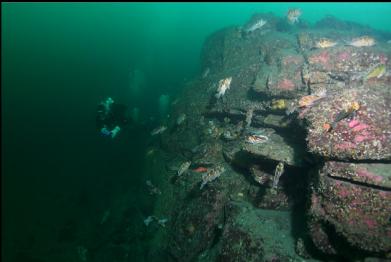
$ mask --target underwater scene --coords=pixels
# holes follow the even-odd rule
[[[2,261],[11,262],[170,262],[203,261],[288,262],[337,261],[370,262],[391,261],[391,3],[89,3],[2,3],[2,166]]]

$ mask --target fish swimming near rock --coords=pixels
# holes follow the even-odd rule
[[[310,107],[317,103],[317,102],[321,102],[319,100],[323,98],[323,97],[315,95],[306,95],[308,96],[301,97],[298,103],[300,108],[303,108]]]
[[[302,11],[300,9],[294,8],[296,9],[289,9],[287,15],[288,22],[291,24],[297,23],[299,20],[300,15],[301,17]]]
[[[337,45],[338,43],[329,39],[325,38],[323,38],[319,39],[315,44],[315,47],[318,48],[322,49],[327,48],[333,47]]]
[[[176,122],[178,124],[176,125],[181,125],[186,119],[186,114],[183,113],[179,115]]]
[[[298,104],[299,108],[306,108],[311,107],[319,102],[325,98],[327,94],[327,90],[325,89],[319,89],[312,93],[314,94],[304,96],[299,99]]]
[[[204,173],[208,171],[208,168],[204,167],[200,166],[202,167],[196,167],[198,168],[191,170],[198,173]]]
[[[285,99],[279,99],[277,100],[273,100],[271,104],[271,109],[276,110],[276,109],[279,110],[283,110],[287,108],[287,103]]]
[[[283,162],[279,162],[276,167],[275,170],[273,179],[273,183],[272,187],[273,189],[277,189],[278,185],[278,183],[282,174],[284,173],[284,170],[285,166]]]
[[[217,166],[208,171],[206,174],[202,175],[202,182],[200,188],[200,190],[203,189],[204,186],[210,182],[211,182],[219,177],[225,170],[225,168],[221,166]]]
[[[364,36],[356,38],[355,38],[345,44],[348,45],[356,47],[367,47],[374,46],[376,43],[375,39],[373,37],[368,36]]]
[[[206,68],[202,74],[202,78],[204,79],[205,78],[209,75],[210,71],[210,70],[209,66],[208,68]]]
[[[268,23],[266,22],[268,21],[261,19],[257,21],[246,29],[245,30],[246,33],[250,33],[261,28]]]
[[[339,122],[344,119],[349,118],[353,118],[358,110],[360,109],[360,104],[356,101],[352,101],[347,108],[337,113],[332,123],[326,123],[327,125],[327,127],[324,123],[323,128],[329,132],[334,129],[338,123]]]
[[[249,136],[248,136],[246,140],[247,143],[252,144],[258,144],[263,143],[269,140],[269,138],[267,136],[258,134],[253,134]]]
[[[161,193],[160,189],[158,188],[154,185],[152,183],[149,179],[148,181],[147,179],[146,184],[148,187],[150,195],[160,195]]]
[[[217,94],[215,95],[217,99],[221,98],[230,87],[231,81],[232,81],[232,77],[228,77],[228,78],[223,79],[219,81],[217,92]]]
[[[183,163],[182,163],[177,172],[177,175],[180,176],[186,172],[187,172],[187,171],[189,168],[191,164],[191,161],[187,161]]]
[[[386,72],[386,66],[383,64],[376,66],[371,70],[369,72],[364,78],[364,80],[368,80],[373,78],[377,78],[377,79],[382,77]]]
[[[165,126],[161,126],[159,127],[154,129],[151,133],[152,137],[153,136],[163,133],[166,129],[167,131],[167,127]]]

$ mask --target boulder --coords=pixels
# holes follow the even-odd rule
[[[330,94],[324,99],[309,109],[303,109],[302,114],[308,124],[308,128],[307,143],[309,151],[324,157],[342,160],[391,160],[391,91],[387,86],[381,85],[371,85],[367,84],[360,88],[355,88],[343,90]],[[341,119],[338,118],[342,112],[350,110],[353,103],[357,103],[359,107],[357,111],[347,115]]]
[[[389,183],[389,179],[391,173],[390,164],[355,164],[332,162],[326,162],[314,184],[313,191],[311,197],[311,206],[309,212],[309,223],[310,233],[314,243],[319,249],[328,254],[334,254],[338,253],[347,256],[353,250],[358,250],[375,253],[378,255],[390,254],[391,250],[391,227],[390,223],[391,205],[391,193],[388,186],[379,186]],[[382,182],[384,180],[388,183]]]

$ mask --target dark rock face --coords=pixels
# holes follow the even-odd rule
[[[197,198],[192,201],[184,203],[185,205],[176,210],[175,220],[173,223],[174,233],[170,244],[172,253],[178,260],[187,261],[192,261],[203,251],[210,248],[217,234],[218,226],[223,223],[223,210],[226,199],[226,197],[216,190],[212,189],[203,193],[200,198]]]
[[[226,207],[227,216],[228,218],[225,224],[221,237],[221,241],[218,254],[216,261],[237,261],[242,259],[246,261],[260,261],[263,256],[263,239],[259,235],[257,236],[250,231],[246,228],[242,228],[247,225],[240,224],[239,226],[235,223],[243,210],[239,203],[234,203],[236,204],[231,204]]]
[[[206,40],[202,56],[203,75],[188,84],[173,111],[174,116],[186,113],[186,122],[178,127],[173,117],[169,132],[162,135],[161,145],[166,150],[192,163],[188,174],[176,179],[173,185],[175,208],[171,215],[170,234],[167,250],[177,261],[289,261],[311,261],[311,255],[331,257],[337,259],[370,257],[391,258],[391,77],[389,72],[391,48],[384,40],[387,35],[360,25],[328,17],[312,28],[303,23],[293,26],[270,14],[258,14],[242,27],[229,27],[215,33]],[[364,31],[376,38],[376,45],[359,47],[343,45],[345,40],[361,36]],[[200,184],[204,175],[217,166],[224,166],[226,171],[200,190]],[[285,227],[275,221],[279,215],[265,214],[265,209],[272,209],[279,214],[290,211],[295,224]],[[223,80],[233,77],[220,99],[215,96]],[[327,48],[316,48],[322,38],[337,42],[335,46]],[[261,19],[269,21],[259,29],[252,30],[252,26]],[[318,252],[307,252],[311,248],[310,239]],[[267,231],[266,220],[276,231]],[[288,237],[284,246],[281,242],[285,233]],[[284,231],[291,227],[294,237]]]

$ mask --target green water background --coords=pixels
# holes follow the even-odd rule
[[[208,35],[226,26],[241,25],[248,21],[254,12],[270,12],[283,17],[290,7],[301,8],[303,12],[302,19],[313,23],[330,14],[341,19],[355,21],[384,31],[391,28],[391,4],[385,3],[172,3],[2,3],[2,212],[2,223],[3,257],[14,252],[33,236],[42,242],[65,220],[72,217],[87,217],[107,208],[116,196],[131,191],[136,202],[145,194],[142,165],[149,129],[136,128],[111,141],[103,139],[96,134],[94,118],[97,103],[107,96],[141,110],[141,116],[145,118],[158,115],[158,97],[162,94],[177,95],[185,82],[200,73],[200,54],[203,42]],[[145,73],[146,82],[138,98],[132,97],[129,88],[129,74],[136,69]]]

